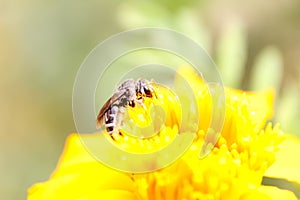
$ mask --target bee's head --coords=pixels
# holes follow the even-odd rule
[[[142,99],[140,98],[147,97],[152,98],[153,96],[154,91],[149,81],[148,81],[144,79],[139,79],[136,84],[136,91],[137,99]]]

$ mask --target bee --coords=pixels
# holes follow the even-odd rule
[[[121,115],[126,111],[124,109],[128,106],[134,108],[138,104],[143,105],[144,98],[150,98],[157,97],[153,88],[150,81],[143,79],[139,79],[135,82],[132,78],[125,81],[120,85],[119,85],[116,91],[106,102],[100,110],[97,119],[97,130],[104,124],[107,132],[108,132],[113,140],[115,140],[112,134],[114,133],[120,124],[121,120],[120,119]],[[119,132],[120,136],[122,134]]]

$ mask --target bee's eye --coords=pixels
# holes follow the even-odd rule
[[[148,88],[144,88],[144,90],[147,98],[148,97],[152,97],[152,91]]]

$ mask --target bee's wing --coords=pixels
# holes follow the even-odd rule
[[[115,93],[112,97],[107,100],[105,104],[104,104],[100,110],[98,115],[97,118],[97,123],[96,127],[97,129],[101,128],[101,127],[103,124],[103,119],[105,114],[108,110],[109,109],[110,109],[113,104],[118,101],[121,97],[125,95],[124,92],[117,92],[119,93]]]
[[[111,106],[111,102],[112,98],[113,97],[109,98],[106,102],[102,107],[99,112],[99,113],[97,117],[97,123],[96,127],[97,129],[101,128],[101,127],[103,124],[103,119],[104,115]]]

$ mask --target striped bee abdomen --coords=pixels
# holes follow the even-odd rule
[[[105,114],[105,124],[107,132],[111,135],[113,133],[115,128],[116,128],[117,122],[118,112],[119,110],[118,105],[114,104],[112,104],[110,110],[109,108]]]

